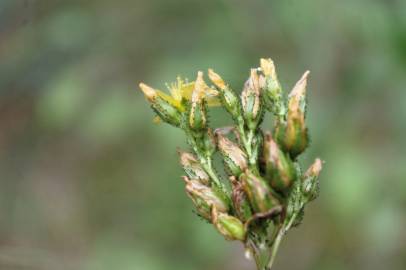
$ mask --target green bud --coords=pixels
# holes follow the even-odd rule
[[[211,219],[211,208],[214,207],[220,212],[228,212],[228,206],[221,197],[214,190],[207,186],[201,183],[200,181],[192,179],[192,180],[184,176],[183,178],[186,184],[186,192],[193,202],[199,214],[206,219],[210,221]]]
[[[293,163],[279,148],[277,144],[273,139],[270,133],[267,133],[265,137],[264,147],[263,152],[263,160],[265,167],[266,179],[270,182],[271,187],[278,191],[283,192],[287,192],[296,178],[296,171],[294,167]]]
[[[213,205],[211,214],[212,218],[212,221],[217,230],[228,240],[238,240],[243,241],[245,238],[245,231],[244,224],[238,219],[225,213],[219,212],[215,206],[214,207]]]
[[[139,85],[145,96],[150,103],[152,108],[160,118],[163,121],[167,123],[178,127],[180,125],[182,116],[181,111],[168,101],[158,94],[157,90],[154,89],[143,83]]]
[[[278,80],[274,64],[271,59],[265,59],[263,58],[260,60],[261,70],[264,76],[260,76],[261,85],[264,90],[264,95],[267,102],[267,108],[271,111],[276,115],[283,118],[286,113],[286,106],[285,106],[282,94],[282,89],[280,84]]]
[[[195,156],[193,154],[186,152],[182,151],[178,151],[180,159],[180,162],[185,172],[189,178],[197,180],[203,184],[205,185],[209,185],[209,180],[210,178],[206,172],[202,167]]]
[[[247,170],[247,171],[240,176],[240,181],[242,182],[244,190],[248,197],[252,207],[256,212],[265,212],[269,210],[273,207],[279,204],[278,200],[271,195],[271,191],[264,179],[261,178],[255,175],[251,172]]]
[[[207,128],[207,115],[206,102],[204,98],[205,94],[206,85],[203,79],[203,73],[199,70],[195,85],[191,99],[191,103],[189,115],[189,125],[192,130],[201,130]]]
[[[259,78],[257,73],[257,69],[251,69],[251,73],[250,77],[246,82],[244,86],[243,90],[241,94],[241,102],[242,106],[243,116],[249,129],[254,130],[259,124],[262,119],[262,108],[260,88],[260,83]]]
[[[219,90],[220,94],[220,98],[221,102],[224,107],[231,115],[236,120],[240,113],[240,105],[238,97],[233,90],[231,90],[229,86],[225,83],[221,77],[211,69],[208,70],[208,75],[212,82],[216,85]]]
[[[234,176],[230,176],[230,180],[232,187],[232,192],[231,197],[233,204],[234,209],[236,214],[241,221],[245,222],[252,216],[252,212],[250,206],[246,193],[244,191],[242,183],[238,181],[237,180]]]
[[[218,147],[223,156],[224,161],[231,174],[238,176],[247,168],[247,157],[245,153],[240,149],[238,145],[233,142],[226,137],[220,134],[217,134]]]
[[[318,157],[314,162],[308,169],[303,176],[303,180],[302,185],[303,192],[308,199],[310,201],[311,201],[317,198],[319,193],[319,182],[318,177],[322,169],[322,162]]]
[[[305,113],[306,105],[305,96],[306,92],[307,78],[309,73],[307,70],[302,77],[296,84],[289,96],[289,102],[288,109],[287,118],[286,122],[278,121],[275,131],[275,135],[278,142],[285,152],[289,152],[292,158],[296,158],[300,154],[307,148],[309,141],[308,131],[305,125]]]

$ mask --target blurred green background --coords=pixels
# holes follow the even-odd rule
[[[258,66],[259,57],[273,57],[284,89],[289,90],[306,69],[311,70],[308,120],[313,143],[302,159],[307,166],[317,155],[327,162],[321,176],[321,197],[309,206],[302,226],[292,231],[283,243],[275,268],[292,270],[345,269],[406,269],[406,0],[302,0],[266,1],[228,0],[208,1],[186,0],[87,0],[0,0],[0,269],[60,270],[153,270],[220,269],[239,270],[254,269],[253,263],[243,258],[241,244],[225,241],[213,228],[192,214],[192,205],[184,193],[175,148],[186,147],[182,133],[166,125],[153,125],[153,115],[137,85],[141,81],[162,89],[180,74],[194,80],[197,71],[212,67],[226,78],[235,89],[240,89],[251,67]],[[231,122],[222,111],[214,111],[213,122],[225,124]]]

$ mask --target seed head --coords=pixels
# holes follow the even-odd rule
[[[235,120],[239,115],[240,113],[240,105],[238,97],[233,90],[231,90],[229,86],[225,84],[225,83],[221,77],[211,69],[208,70],[209,77],[214,84],[219,88],[220,92],[220,99],[222,104],[225,108],[231,115]]]
[[[314,162],[303,175],[303,180],[302,184],[303,192],[307,197],[309,201],[311,201],[318,197],[319,191],[319,182],[318,178],[320,173],[322,169],[322,162],[318,157]]]
[[[206,172],[202,167],[197,159],[193,154],[179,150],[178,152],[180,158],[180,162],[185,172],[189,178],[198,180],[199,181],[203,184],[205,185],[209,185],[209,180],[210,178]]]
[[[217,134],[218,147],[222,154],[225,162],[230,171],[234,175],[239,176],[247,167],[247,156],[245,152],[240,149],[238,145],[230,140],[226,137],[221,134]]]
[[[185,176],[183,178],[186,183],[185,189],[187,194],[193,202],[199,214],[203,217],[209,220],[211,219],[211,207],[215,207],[220,212],[228,212],[228,206],[218,194],[211,188],[203,184],[199,180],[190,179]]]
[[[276,128],[275,134],[277,139],[279,143],[285,151],[289,152],[292,158],[294,158],[303,152],[307,148],[309,141],[308,131],[305,122],[306,96],[306,92],[307,78],[309,74],[309,71],[306,71],[303,75],[301,79],[297,82],[295,86],[289,95],[289,100],[287,116],[287,120],[285,123],[279,122]]]
[[[245,222],[252,216],[252,212],[249,203],[247,196],[243,188],[243,186],[242,182],[238,181],[234,176],[230,176],[230,180],[232,188],[232,192],[231,196],[233,204],[234,209],[238,217],[244,222]]]
[[[258,74],[256,69],[251,69],[250,77],[246,82],[244,86],[243,90],[241,94],[241,100],[243,115],[247,123],[247,126],[251,129],[255,129],[259,123],[261,119],[261,110],[262,106],[261,102],[260,83]]]
[[[213,205],[211,214],[212,218],[212,221],[218,231],[228,240],[239,240],[243,241],[245,238],[245,231],[244,224],[238,219],[225,213],[219,212],[215,206],[214,207]]]
[[[203,73],[199,70],[195,83],[195,87],[192,94],[191,105],[189,116],[189,126],[194,130],[201,130],[206,128],[207,121],[206,102],[204,98],[205,94],[206,88],[208,88],[203,79]]]
[[[241,174],[240,179],[243,185],[243,187],[255,212],[259,213],[268,211],[273,207],[279,204],[278,200],[271,195],[271,190],[266,183],[265,180],[255,175],[251,172],[247,170],[245,173]]]
[[[265,165],[266,176],[272,188],[284,193],[289,191],[289,189],[296,178],[296,174],[295,169],[291,160],[280,150],[278,145],[273,139],[270,133],[267,133],[265,137],[263,156],[264,161]]]

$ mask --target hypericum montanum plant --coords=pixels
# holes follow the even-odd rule
[[[184,131],[193,153],[179,150],[180,162],[186,174],[183,178],[186,186],[186,192],[195,205],[197,214],[210,223],[228,240],[240,240],[245,246],[247,256],[253,257],[259,270],[267,270],[271,268],[282,239],[288,230],[300,223],[303,217],[305,204],[317,198],[319,190],[318,177],[323,163],[318,159],[303,173],[297,158],[307,147],[309,143],[308,131],[305,124],[306,106],[306,87],[309,71],[306,71],[285,100],[272,59],[260,59],[260,67],[251,69],[250,74],[239,97],[223,79],[210,68],[207,75],[215,86],[208,86],[203,79],[203,72],[199,71],[195,82],[188,82],[178,78],[177,82],[169,86],[171,96],[141,83],[140,87],[157,116],[156,120],[165,122]],[[208,124],[208,106],[222,106],[230,114],[233,121],[233,126],[211,129]],[[221,154],[229,182],[223,180],[213,167],[213,156],[217,151]],[[260,126],[266,110],[274,115],[274,133],[263,131]]]

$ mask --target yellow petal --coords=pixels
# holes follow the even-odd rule
[[[172,96],[167,95],[164,93],[159,91],[158,95],[166,100],[170,101],[172,105],[173,103],[176,107],[180,106],[182,98],[191,102],[193,91],[195,87],[195,81],[189,82],[178,77],[176,83],[172,83],[168,88]],[[208,106],[219,106],[221,105],[220,101],[217,97],[219,93],[217,90],[211,88],[203,81],[202,87],[204,87],[204,96],[207,102]]]
[[[184,109],[179,100],[176,100],[171,96],[159,90],[156,90],[157,95],[172,105],[178,109],[182,111],[184,111]]]
[[[180,101],[182,98],[181,94],[180,89],[181,88],[183,84],[183,80],[178,75],[177,80],[177,82],[172,84],[170,88],[169,89],[173,98],[176,100]]]
[[[180,93],[183,98],[187,100],[191,100],[192,93],[195,86],[195,82],[192,82],[184,84],[180,87]]]
[[[207,105],[211,107],[216,107],[221,106],[221,103],[219,99],[217,98],[210,98],[208,99],[207,100]]]

